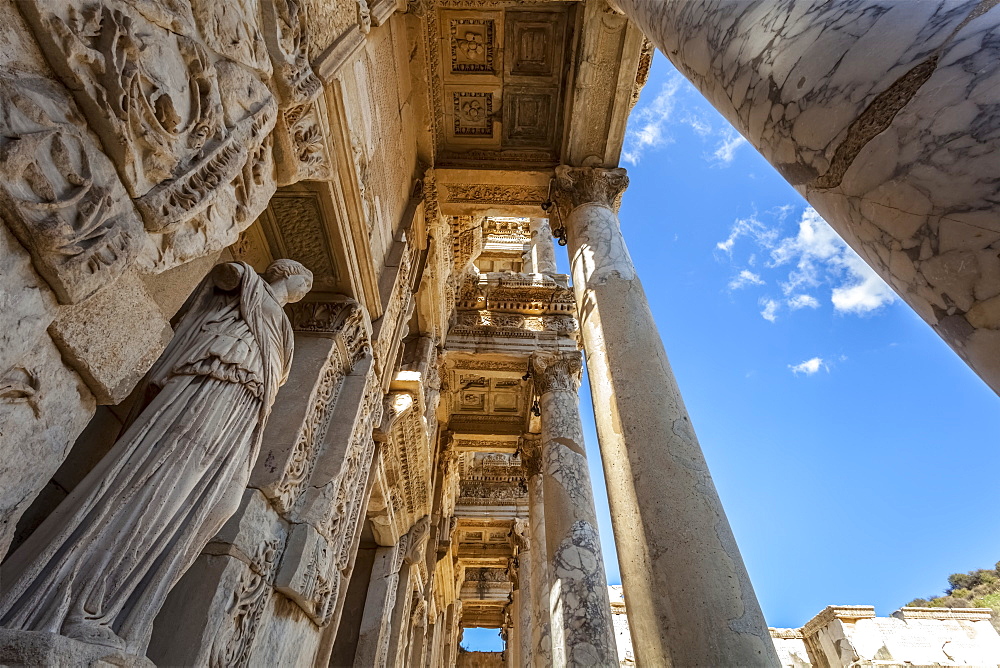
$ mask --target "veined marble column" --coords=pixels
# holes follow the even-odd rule
[[[582,362],[580,352],[567,353],[535,353],[531,359],[532,376],[540,398],[542,435],[541,452],[544,483],[546,545],[549,559],[552,664],[556,666],[618,666],[618,661],[606,580],[597,527],[596,513],[585,453],[578,394]]]
[[[1000,6],[994,0],[855,0],[787,2],[768,0],[614,0],[668,58],[914,309],[996,391],[1000,392],[1000,235],[1000,42]]]
[[[530,218],[529,228],[531,236],[531,244],[530,255],[532,272],[551,275],[558,273],[553,242],[552,231],[548,218]]]
[[[618,554],[637,664],[649,666],[743,666],[778,665],[777,657],[749,579],[674,378],[646,298],[624,242],[613,204],[628,184],[624,169],[557,168],[560,185],[572,199],[572,212],[565,216],[575,292],[580,316]]]
[[[549,608],[548,603],[550,596],[548,568],[549,562],[546,546],[543,481],[541,459],[540,439],[526,437],[523,451],[521,457],[527,472],[528,500],[529,504],[528,541],[530,545],[532,567],[530,571],[531,602],[532,607],[531,654],[534,663],[526,664],[535,668],[547,668],[552,665]]]

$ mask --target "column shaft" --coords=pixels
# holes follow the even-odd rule
[[[559,168],[560,185],[572,194],[575,206],[567,218],[571,262],[622,577],[637,664],[651,666],[777,665],[777,657],[752,587],[671,370],[648,303],[624,243],[612,204],[628,182],[623,170],[578,169]]]
[[[546,543],[550,564],[550,616],[553,665],[617,666],[618,662],[610,611],[610,604],[597,526],[596,514],[585,453],[577,392],[582,361],[579,353],[564,354],[536,353],[532,358],[532,371],[536,388],[540,394],[542,434],[541,449],[544,486]]]

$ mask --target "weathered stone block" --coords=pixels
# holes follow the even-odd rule
[[[49,328],[49,332],[67,361],[85,380],[100,404],[117,404],[127,397],[135,385],[152,365],[170,340],[173,332],[164,316],[137,276],[131,272],[81,304],[63,307]]]
[[[334,564],[335,560],[334,547],[309,524],[296,524],[292,530],[275,579],[275,588],[298,604],[317,625],[324,625],[329,621],[339,596],[340,578]]]

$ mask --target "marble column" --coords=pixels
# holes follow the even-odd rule
[[[1000,6],[994,0],[846,0],[835,2],[777,2],[761,0],[614,0],[668,58],[845,239],[994,390],[1000,392],[1000,186],[996,176],[1000,168],[1000,41]]]
[[[543,478],[542,474],[540,441],[537,437],[533,438],[525,437],[523,449],[521,456],[527,477],[529,511],[528,532],[528,541],[531,552],[530,585],[532,593],[530,604],[532,605],[531,652],[533,663],[527,664],[535,668],[546,668],[552,665],[549,610],[548,561],[545,539],[545,524]]]
[[[532,272],[551,275],[558,273],[553,242],[552,231],[548,218],[531,218],[529,224],[531,239],[530,255]]]
[[[578,390],[582,368],[582,356],[577,352],[565,353],[535,353],[531,358],[531,370],[541,409],[541,455],[544,484],[546,545],[549,561],[552,665],[618,666],[618,661],[610,610],[610,605],[580,419]]]
[[[646,298],[624,242],[614,204],[628,183],[624,169],[557,168],[560,186],[573,202],[564,202],[570,257],[618,554],[637,663],[651,666],[778,665],[767,628],[673,375]]]

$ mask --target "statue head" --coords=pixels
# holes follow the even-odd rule
[[[288,259],[278,259],[270,264],[263,274],[263,278],[272,288],[279,299],[284,298],[284,303],[292,303],[300,301],[312,288],[313,282],[313,273],[299,262]]]

